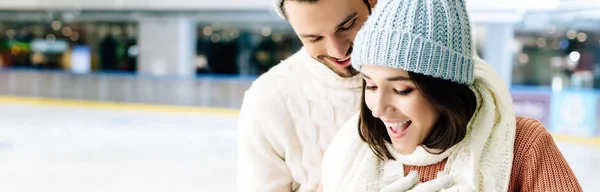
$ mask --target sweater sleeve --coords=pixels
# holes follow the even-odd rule
[[[575,175],[555,143],[552,137],[547,131],[545,127],[538,121],[532,119],[528,119],[519,123],[526,126],[524,129],[529,129],[528,132],[532,133],[529,138],[531,142],[522,142],[525,144],[530,146],[526,153],[525,158],[521,168],[520,175],[521,188],[520,191],[562,191],[566,192],[577,191],[575,192],[583,191]]]
[[[237,137],[238,141],[237,191],[242,192],[287,192],[292,191],[292,185],[293,179],[284,159],[284,154],[281,145],[273,135],[274,125],[269,122],[269,118],[276,118],[273,114],[281,113],[280,109],[284,108],[271,101],[270,103],[266,101],[274,99],[268,95],[262,95],[252,94],[249,90],[245,95],[238,121],[238,133]]]

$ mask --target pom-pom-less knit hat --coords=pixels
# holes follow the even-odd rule
[[[362,65],[377,65],[391,67],[469,85],[474,81],[474,61],[472,53],[472,44],[470,23],[465,6],[464,0],[385,0],[377,5],[372,14],[358,33],[354,42],[354,49],[351,59],[353,67],[360,71]]]

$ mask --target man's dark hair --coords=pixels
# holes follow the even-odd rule
[[[467,131],[467,126],[476,111],[477,101],[474,92],[470,90],[468,86],[450,81],[432,77],[416,73],[409,72],[409,76],[415,84],[418,90],[424,97],[435,109],[440,114],[432,129],[422,144],[425,148],[442,150],[437,154],[441,154],[464,139]],[[385,143],[391,143],[391,139],[387,133],[387,128],[380,119],[373,117],[370,109],[366,105],[364,88],[367,83],[363,81],[363,90],[360,117],[358,125],[358,130],[361,138],[364,142],[368,143],[371,149],[380,159],[384,160],[388,159],[395,160],[386,147]]]
[[[279,8],[281,11],[283,16],[287,18],[286,11],[285,13],[284,5],[285,1],[295,1],[303,3],[315,3],[319,1],[320,0],[282,0],[281,4],[280,4]],[[371,12],[371,6],[368,1],[369,0],[363,0],[363,1],[367,7],[369,11],[370,14]]]

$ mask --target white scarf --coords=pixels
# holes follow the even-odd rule
[[[507,191],[510,179],[512,166],[514,143],[516,131],[516,118],[512,106],[512,100],[508,88],[492,66],[475,56],[475,81],[470,87],[477,97],[478,106],[474,116],[468,126],[467,134],[463,140],[443,154],[435,155],[427,153],[422,147],[418,147],[412,154],[404,155],[395,152],[394,155],[399,162],[405,165],[425,166],[434,164],[448,158],[444,171],[454,177],[454,184],[453,189],[460,191]],[[358,113],[345,124],[334,138],[323,159],[322,174],[323,188],[325,192],[336,191],[358,191],[363,192],[378,191],[384,186],[380,166],[385,163],[379,160],[366,143],[361,140],[357,132]],[[399,177],[403,175],[403,166],[396,166]]]

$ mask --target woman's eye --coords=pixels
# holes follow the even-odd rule
[[[377,86],[366,86],[365,89],[368,90],[376,90],[377,88]]]
[[[402,95],[407,95],[413,91],[413,89],[408,89],[404,90],[398,91],[400,90],[393,90],[397,93],[395,94]]]

